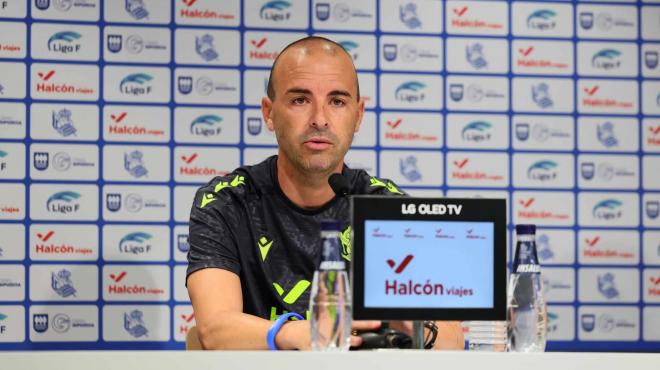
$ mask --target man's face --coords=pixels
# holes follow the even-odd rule
[[[275,131],[281,158],[300,171],[308,173],[325,173],[341,170],[344,157],[361,122],[364,111],[364,102],[357,100],[357,84],[353,66],[348,56],[339,51],[333,56],[322,50],[316,49],[311,53],[299,49],[295,49],[282,56],[273,74],[275,97],[273,102],[265,96],[262,102],[262,110],[269,129]]]

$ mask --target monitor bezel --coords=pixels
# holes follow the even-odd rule
[[[375,196],[351,196],[350,205],[352,236],[352,250],[351,277],[353,297],[353,318],[357,320],[470,320],[477,321],[506,319],[506,280],[507,230],[506,199],[464,198],[446,198]],[[366,220],[399,220],[493,222],[493,256],[494,260],[493,279],[493,308],[465,308],[365,307],[364,300],[364,258],[365,232],[364,225]],[[460,215],[436,215],[402,214],[402,204],[463,204]]]

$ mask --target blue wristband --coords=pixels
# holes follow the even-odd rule
[[[279,350],[278,349],[275,342],[275,338],[277,334],[283,325],[291,318],[295,318],[299,320],[304,320],[304,317],[299,314],[292,312],[286,313],[278,317],[273,323],[268,331],[267,336],[267,343],[271,351]]]

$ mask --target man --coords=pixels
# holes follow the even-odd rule
[[[201,344],[205,349],[267,349],[266,335],[274,319],[287,311],[307,315],[311,281],[319,253],[319,221],[329,219],[348,220],[348,200],[336,196],[328,184],[329,175],[341,172],[350,183],[351,193],[402,195],[401,191],[391,182],[371,177],[365,172],[345,168],[343,161],[364,114],[364,100],[359,97],[357,75],[351,59],[341,46],[329,40],[317,37],[307,37],[286,47],[278,57],[271,70],[267,96],[262,99],[262,112],[268,129],[275,132],[279,146],[278,154],[257,165],[239,168],[230,175],[216,178],[197,192],[190,218],[190,246],[187,285],[193,306]],[[310,345],[310,328],[307,320],[286,323],[274,338],[278,349],[308,349]],[[463,347],[462,334],[455,324],[441,326],[439,343],[447,347]],[[353,329],[366,330],[379,328],[380,322],[356,322]],[[347,228],[343,240],[344,258],[350,259],[350,241]],[[360,339],[352,336],[351,345],[360,345]]]

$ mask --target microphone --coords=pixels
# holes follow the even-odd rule
[[[341,197],[346,196],[350,194],[350,187],[348,181],[342,174],[338,173],[334,173],[329,177],[328,182],[330,186],[336,195]]]

